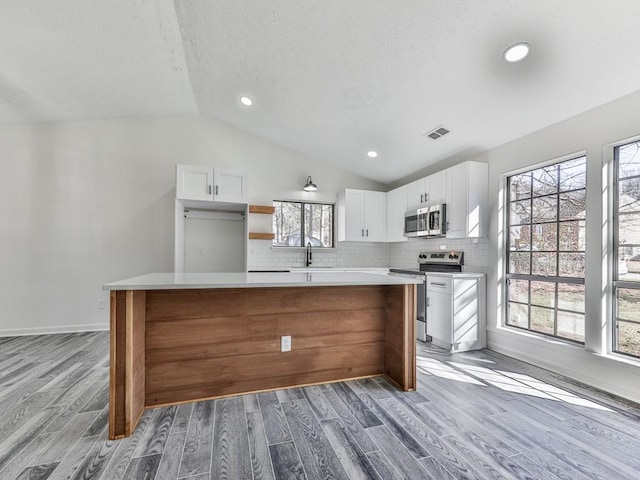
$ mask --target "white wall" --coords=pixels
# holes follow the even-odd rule
[[[611,328],[608,300],[607,231],[609,218],[607,214],[607,160],[612,149],[608,144],[640,134],[640,92],[639,92],[567,120],[495,149],[474,159],[489,163],[489,196],[490,228],[488,294],[488,344],[490,348],[561,373],[636,401],[640,401],[640,362],[617,360],[607,352],[610,343]],[[503,265],[501,261],[503,244],[501,207],[505,174],[566,155],[584,151],[587,153],[587,239],[586,292],[586,348],[502,327],[503,318],[502,279]]]
[[[354,174],[322,164],[221,122],[197,116],[149,117],[0,127],[0,335],[102,329],[108,326],[108,294],[100,288],[105,283],[149,272],[173,271],[175,164],[182,163],[242,169],[249,174],[250,202],[270,204],[274,197],[285,199],[305,198],[333,202],[339,189],[347,187],[377,189],[381,186]],[[320,191],[305,195],[300,189],[311,174]],[[97,309],[98,299],[105,300],[105,310]]]

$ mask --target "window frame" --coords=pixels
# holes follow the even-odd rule
[[[561,240],[560,227],[563,223],[580,221],[585,222],[586,231],[587,151],[580,151],[542,163],[524,168],[503,175],[505,190],[504,198],[505,204],[503,222],[505,234],[504,239],[504,255],[503,280],[504,296],[502,322],[503,327],[516,329],[543,336],[580,345],[585,345],[586,338],[580,341],[569,337],[558,335],[558,313],[563,312],[582,315],[586,334],[586,274],[582,277],[574,277],[560,276],[560,253],[575,253],[584,255],[586,268],[586,237],[584,250],[572,252],[560,249]],[[511,224],[511,178],[579,159],[584,159],[585,165],[585,180],[584,187],[561,190],[559,182],[555,192],[534,195],[533,188],[533,174],[530,196],[522,200],[529,201],[531,216],[528,223]],[[534,228],[547,224],[556,225],[556,233],[555,250],[544,250],[538,252],[555,254],[555,276],[548,276],[532,273],[533,263],[533,236]],[[529,274],[510,273],[511,257],[511,231],[514,226],[530,226],[529,250],[522,251],[529,254]],[[585,214],[583,218],[579,219],[560,220],[560,195],[578,191],[585,191]],[[579,311],[559,307],[559,287],[561,285],[582,285],[585,290],[584,311]],[[533,199],[546,197],[554,195],[558,199],[556,207],[556,216],[554,221],[540,221],[534,222],[533,213]],[[531,328],[532,307],[544,308],[553,311],[553,333],[542,332]],[[532,289],[531,282],[545,282],[553,285],[554,289],[553,300],[553,307],[531,303]],[[508,323],[510,303],[527,306],[527,327]],[[527,301],[515,301],[509,299],[510,282],[520,280],[527,281],[528,285],[526,293]]]
[[[610,146],[612,147],[611,160],[612,164],[611,171],[612,186],[611,193],[612,216],[611,253],[612,258],[611,265],[611,299],[612,299],[610,311],[612,316],[610,329],[611,339],[608,346],[613,354],[618,355],[637,360],[640,360],[640,355],[637,355],[619,350],[619,290],[640,290],[640,281],[624,280],[619,280],[619,255],[620,251],[619,234],[620,215],[619,194],[620,169],[619,166],[619,148],[638,143],[640,147],[640,136],[635,136],[616,143]],[[622,322],[628,324],[640,325],[640,322],[636,322],[628,319],[623,319]],[[640,174],[624,177],[621,180],[640,178]]]
[[[336,241],[336,229],[337,225],[336,218],[336,202],[309,201],[296,199],[294,200],[286,199],[274,199],[272,203],[278,202],[283,203],[291,203],[300,204],[301,206],[300,232],[301,238],[304,238],[305,224],[305,205],[315,205],[330,206],[331,208],[332,219],[331,223],[332,227],[331,234],[331,247],[317,246],[313,246],[312,249],[319,251],[325,251],[334,250],[337,248]],[[271,248],[275,250],[284,250],[289,251],[297,249],[306,249],[306,246],[300,246],[278,245],[273,244],[276,238],[275,234],[272,243]]]

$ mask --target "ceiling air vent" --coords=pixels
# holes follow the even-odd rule
[[[423,135],[428,137],[434,140],[436,140],[450,132],[449,131],[449,130],[441,125],[437,127],[431,131]]]

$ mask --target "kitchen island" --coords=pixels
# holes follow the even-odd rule
[[[150,274],[107,284],[103,288],[111,292],[109,437],[113,439],[131,436],[145,408],[162,406],[253,392],[380,375],[385,375],[405,391],[415,389],[416,376],[415,355],[415,302],[416,280],[377,274],[343,272],[299,273],[214,273]],[[291,351],[281,352],[281,336],[291,336]]]

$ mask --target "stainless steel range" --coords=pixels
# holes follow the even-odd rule
[[[456,273],[461,272],[464,261],[464,251],[436,251],[434,252],[421,252],[418,256],[418,265],[416,269],[401,269],[391,268],[389,272],[399,274],[420,276],[424,279],[423,283],[417,285],[417,305],[416,334],[418,340],[423,341],[430,341],[426,333],[426,325],[428,321],[427,315],[426,286],[426,275],[433,272]]]

